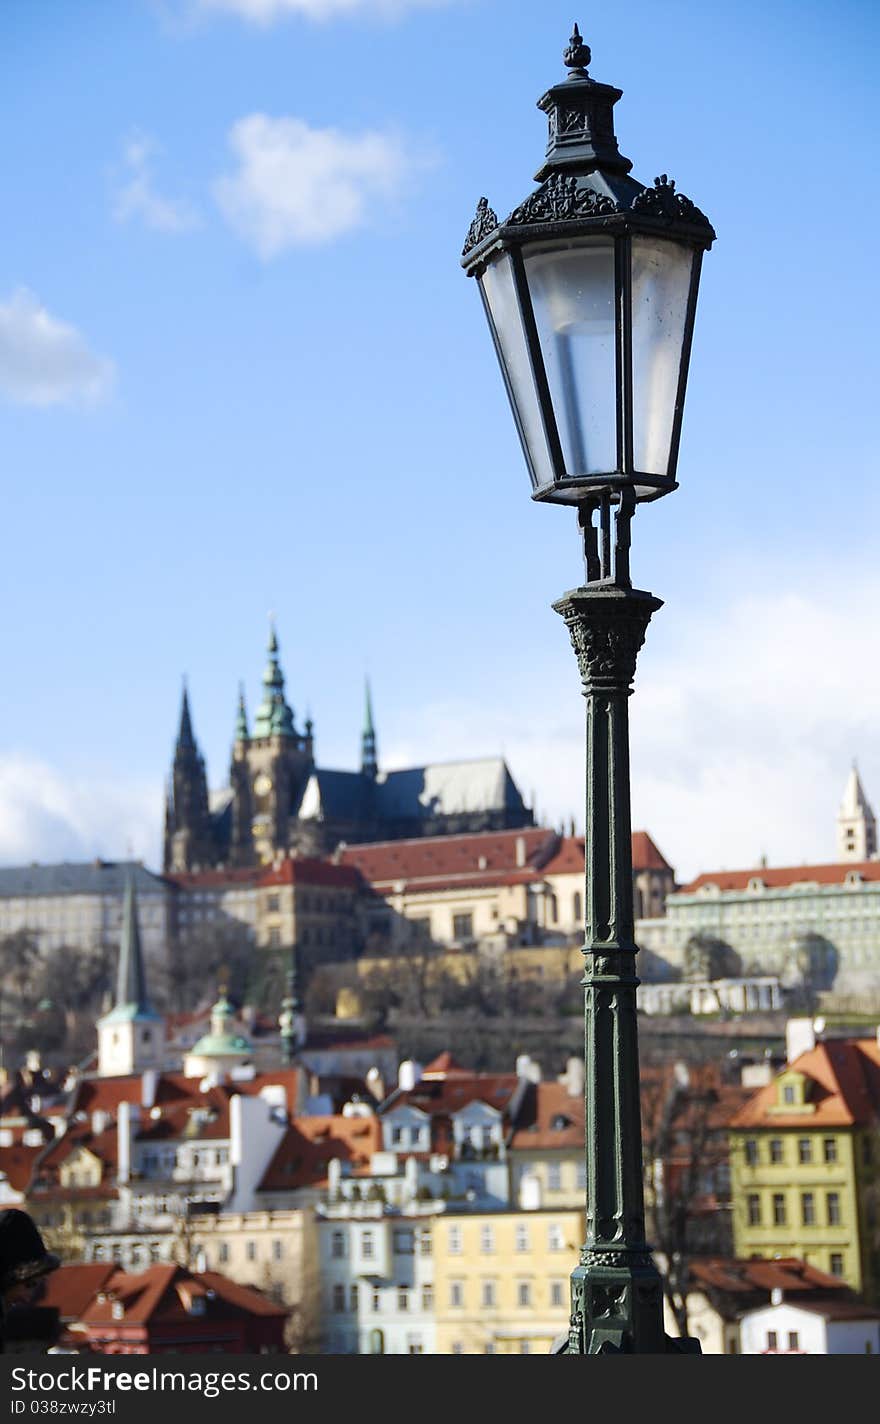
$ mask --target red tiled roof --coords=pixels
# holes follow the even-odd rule
[[[381,1109],[384,1113],[405,1105],[416,1108],[433,1118],[448,1118],[472,1102],[484,1102],[504,1115],[520,1081],[515,1074],[480,1073],[456,1068],[453,1063],[451,1068],[425,1076],[410,1090],[395,1089]]]
[[[737,1128],[801,1127],[806,1128],[841,1127],[873,1123],[880,1121],[880,1047],[876,1039],[854,1040],[829,1040],[802,1054],[783,1070],[801,1073],[812,1081],[808,1099],[815,1109],[812,1113],[773,1111],[778,1103],[778,1075],[772,1082],[759,1089],[731,1120],[731,1126]]]
[[[44,1150],[45,1144],[38,1146],[25,1146],[21,1142],[11,1146],[0,1148],[0,1173],[5,1176],[10,1187],[17,1192],[24,1192],[30,1181],[35,1161]]]
[[[542,852],[549,853],[558,841],[555,831],[537,828],[525,828],[520,830],[420,838],[345,847],[339,854],[340,864],[356,867],[371,884],[446,880],[452,877],[470,880],[475,875],[484,875],[487,883],[496,883],[498,875],[535,865]],[[518,848],[524,845],[525,863],[518,865]]]
[[[290,857],[283,860],[280,865],[264,871],[258,882],[260,886],[300,884],[355,890],[361,886],[361,877],[357,869],[346,863],[337,864],[326,860],[306,857]]]
[[[259,1191],[282,1191],[319,1184],[326,1181],[328,1163],[335,1158],[348,1162],[354,1171],[368,1168],[371,1155],[381,1149],[381,1129],[378,1119],[372,1114],[368,1116],[330,1116],[300,1117],[293,1121],[278,1146],[259,1186]]]
[[[880,881],[880,861],[837,863],[774,868],[762,867],[745,870],[704,872],[686,885],[679,887],[678,893],[691,894],[705,886],[716,886],[720,891],[735,890],[746,890],[751,880],[760,881],[767,889],[784,888],[800,884],[815,883],[821,885],[843,884],[848,874],[854,873],[867,881]]]
[[[529,1086],[525,1094],[509,1144],[511,1149],[524,1151],[583,1147],[585,1139],[583,1096],[571,1097],[565,1084],[560,1082],[543,1081]]]
[[[754,1295],[757,1291],[769,1297],[772,1290],[779,1289],[789,1296],[810,1292],[823,1294],[834,1293],[852,1296],[851,1290],[841,1278],[826,1273],[798,1258],[693,1258],[688,1266],[692,1282],[704,1288],[735,1295]]]
[[[206,1296],[212,1291],[215,1297],[206,1299],[205,1315],[216,1319],[253,1315],[283,1317],[288,1313],[252,1287],[238,1285],[217,1272],[192,1273],[174,1264],[162,1264],[149,1267],[138,1273],[130,1273],[117,1269],[102,1285],[79,1317],[86,1326],[116,1323],[132,1326],[181,1321],[188,1319],[188,1303],[194,1295]],[[119,1302],[124,1307],[122,1316],[114,1316],[114,1307]]]
[[[523,830],[438,837],[347,847],[340,853],[343,863],[355,865],[372,886],[386,890],[401,882],[409,889],[430,892],[448,889],[529,883],[552,874],[579,873],[584,872],[584,837],[561,836],[549,829],[531,828]],[[672,871],[647,832],[637,831],[632,834],[633,870],[654,869]]]
[[[77,1263],[63,1265],[49,1275],[41,1278],[36,1289],[33,1304],[40,1307],[57,1309],[62,1322],[79,1318],[97,1292],[101,1290],[108,1279],[119,1268],[113,1263]]]

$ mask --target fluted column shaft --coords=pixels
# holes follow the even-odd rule
[[[637,1027],[630,804],[628,705],[637,659],[650,618],[662,602],[650,594],[626,588],[598,585],[574,589],[553,605],[566,622],[578,662],[586,703],[586,846],[585,1011],[586,1239],[579,1266],[573,1271],[569,1353],[590,1354],[608,1352],[663,1353],[667,1348],[663,1327],[662,1284],[645,1238],[645,1227]]]

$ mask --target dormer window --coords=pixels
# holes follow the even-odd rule
[[[751,892],[759,892],[765,890],[765,884],[760,877],[753,877],[749,879],[747,888]]]
[[[768,1110],[779,1113],[810,1113],[815,1111],[815,1105],[809,1101],[811,1081],[802,1073],[789,1071],[781,1075],[777,1082],[776,1103]]]

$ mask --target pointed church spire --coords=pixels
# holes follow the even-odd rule
[[[194,750],[195,742],[192,725],[188,697],[188,691],[186,679],[184,676],[179,729],[177,741],[177,748],[183,750]]]
[[[268,661],[263,676],[264,693],[262,701],[256,715],[253,734],[255,738],[277,735],[292,737],[296,735],[292,710],[286,702],[284,693],[285,681],[278,657],[279,645],[273,618],[270,622],[270,635],[268,645]]]
[[[361,768],[363,774],[374,781],[378,773],[376,738],[374,726],[370,684],[366,678],[365,687],[365,717],[362,735],[362,745]]]
[[[129,872],[126,877],[122,922],[122,928],[115,1008],[134,1010],[139,1014],[152,1014],[153,1010],[148,997],[140,936],[133,874]]]
[[[841,861],[862,861],[874,858],[877,853],[877,831],[874,813],[863,789],[856,764],[854,759],[846,784],[837,820],[838,842],[838,856]]]
[[[248,741],[249,735],[245,697],[244,683],[240,682],[239,687],[237,716],[235,730],[235,741]]]

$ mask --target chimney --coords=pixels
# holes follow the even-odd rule
[[[403,1091],[412,1091],[421,1077],[422,1068],[415,1060],[407,1059],[400,1062],[398,1073],[398,1088]]]
[[[773,1287],[771,1290],[771,1305],[776,1306],[783,1304],[784,1294],[782,1288],[778,1287]]]
[[[515,850],[516,860],[516,866],[521,868],[526,865],[526,841],[523,836],[519,836],[516,840]]]
[[[144,1108],[149,1110],[155,1105],[159,1075],[156,1069],[147,1069],[142,1073],[141,1104]]]
[[[536,1084],[541,1082],[542,1076],[540,1065],[527,1054],[521,1054],[516,1058],[515,1069],[518,1078],[527,1080]]]
[[[808,1017],[789,1019],[786,1024],[786,1058],[789,1065],[802,1054],[811,1050],[816,1047],[816,1033],[814,1021]]]
[[[583,1098],[585,1086],[585,1064],[583,1059],[572,1056],[567,1059],[564,1080],[568,1096],[575,1099]]]
[[[119,1184],[127,1184],[130,1180],[132,1172],[133,1143],[139,1122],[140,1112],[138,1105],[124,1101],[119,1104],[117,1122],[117,1144],[118,1166],[117,1176]]]

